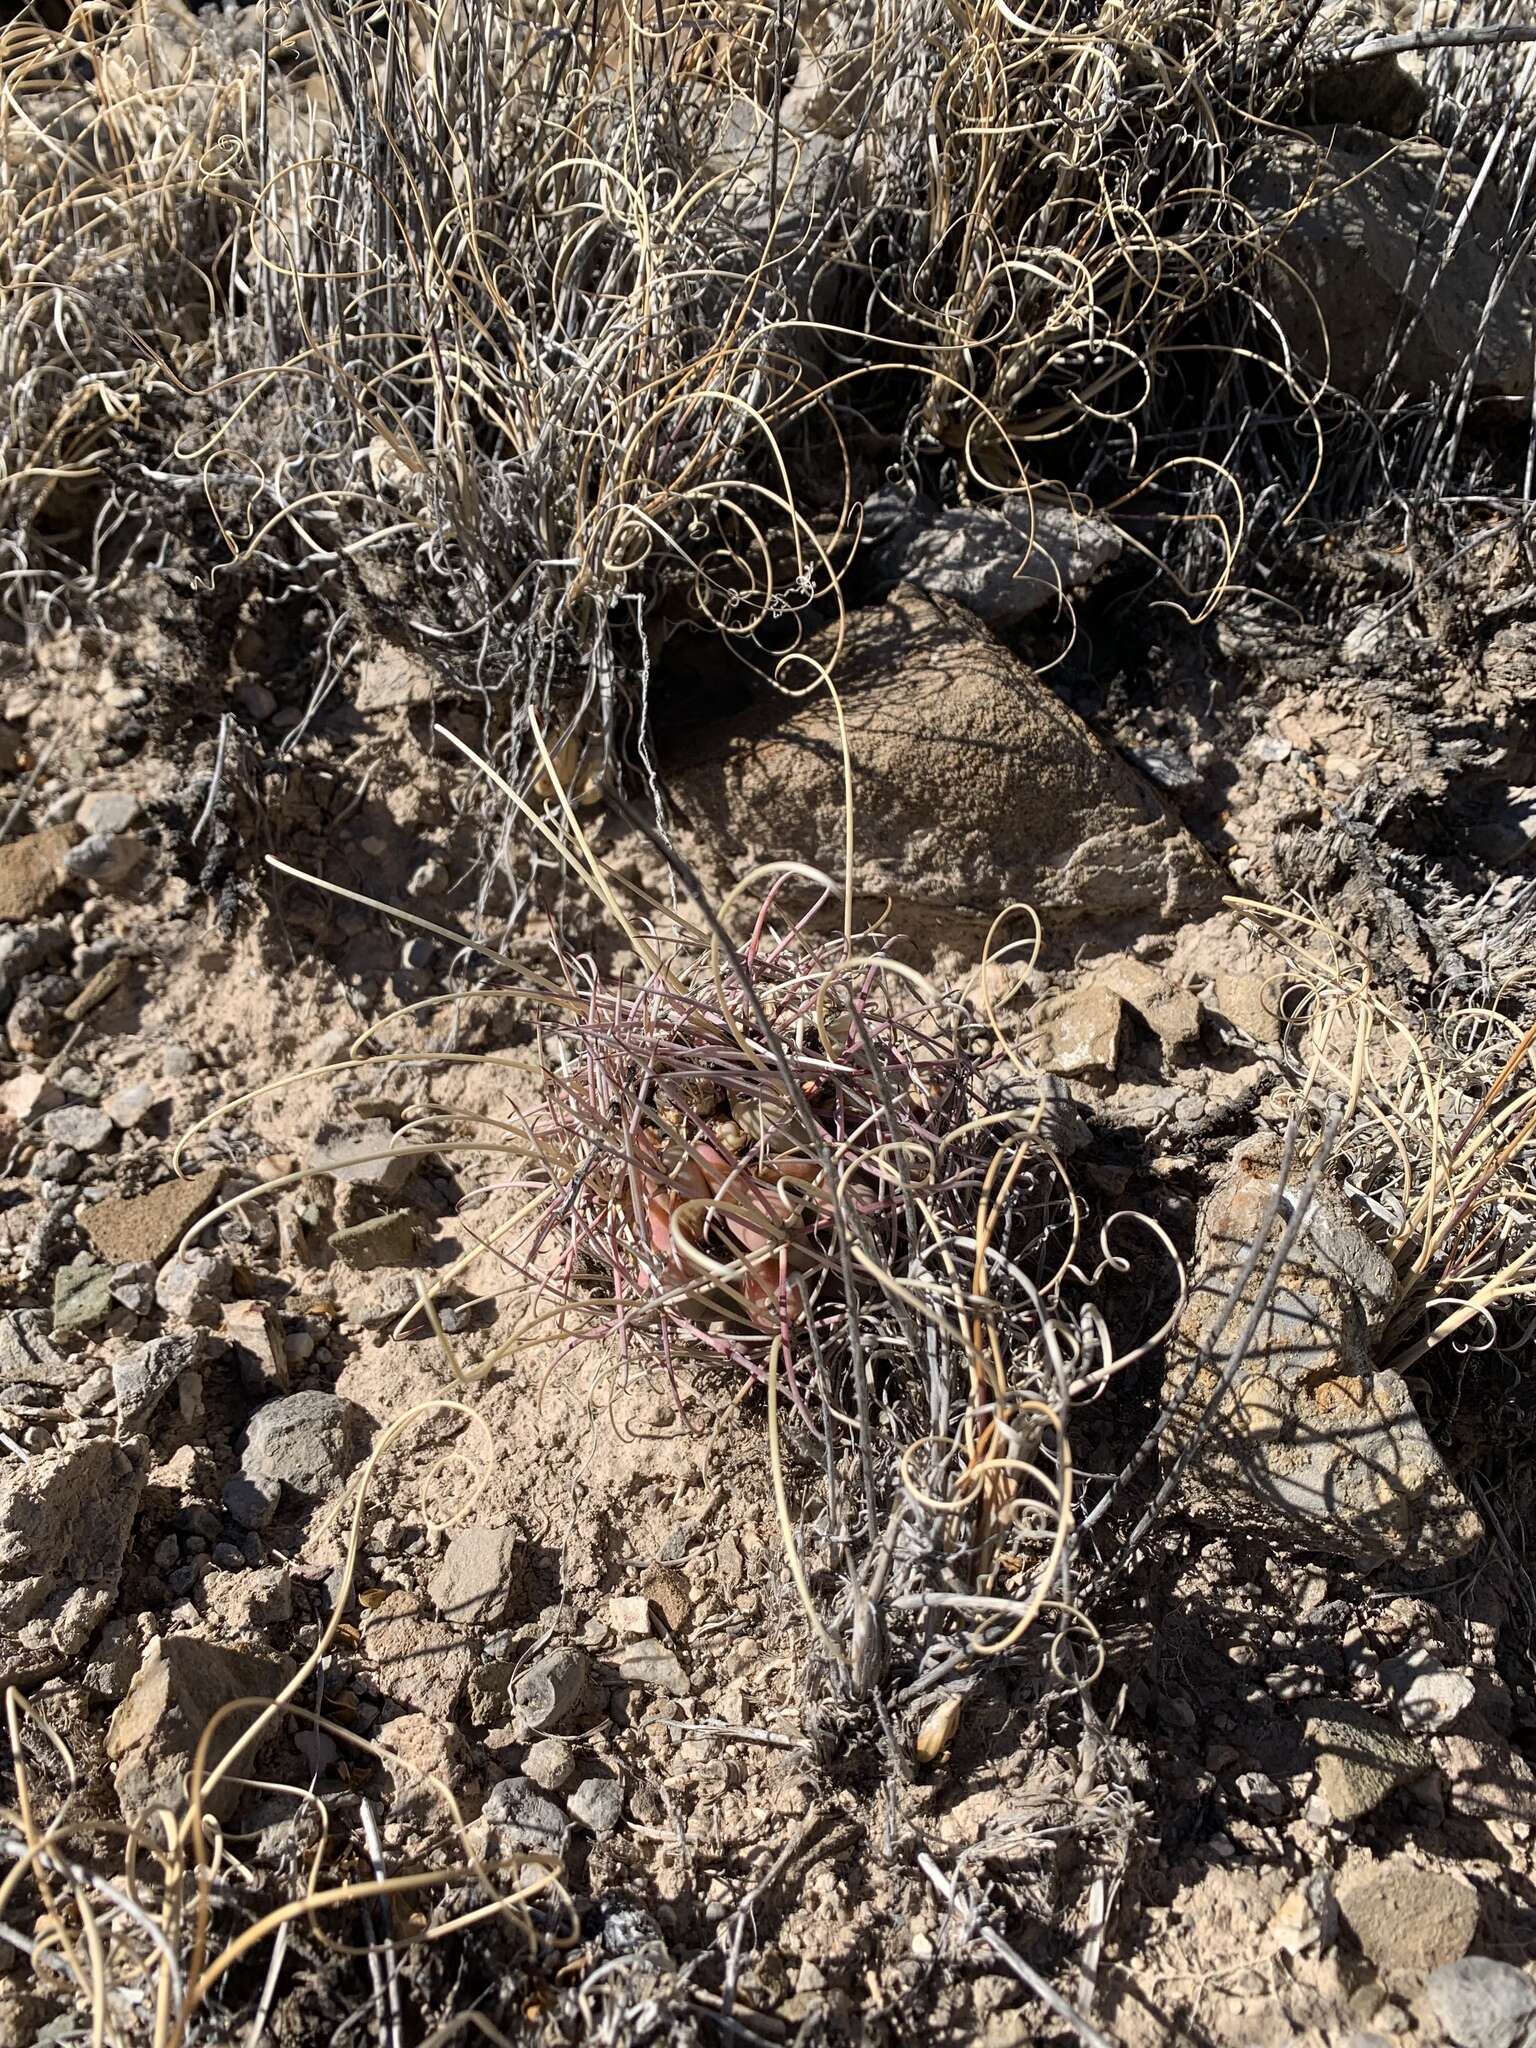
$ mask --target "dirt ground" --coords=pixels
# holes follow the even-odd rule
[[[78,1385],[46,1407],[0,1392],[7,1458],[46,1461],[114,1429],[100,1369],[173,1332],[189,1341],[141,1425],[148,1468],[117,1585],[80,1648],[14,1661],[11,1676],[70,1753],[84,1804],[108,1828],[144,1773],[185,1768],[200,1676],[147,1735],[122,1718],[154,1639],[250,1653],[281,1675],[321,1637],[346,1548],[345,1486],[392,1421],[423,1409],[373,1470],[355,1598],[311,1685],[328,1720],[395,1755],[393,1766],[314,1725],[278,1728],[261,1775],[313,1789],[344,1833],[369,1801],[391,1869],[430,1866],[454,1841],[445,1784],[469,1826],[558,1849],[577,1912],[569,1946],[529,1956],[494,1922],[409,1950],[401,1981],[412,2040],[471,2009],[514,2039],[1197,2043],[1365,2048],[1452,2040],[1425,1991],[1433,1968],[1468,1954],[1521,1965],[1536,1939],[1536,1597],[1525,1558],[1533,1404],[1528,1373],[1476,1353],[1428,1360],[1412,1390],[1487,1535],[1467,1558],[1427,1573],[1276,1545],[1167,1514],[1096,1620],[1106,1656],[1091,1686],[1005,1670],[972,1691],[943,1756],[895,1775],[872,1713],[832,1719],[802,1704],[803,1628],[774,1513],[760,1393],[674,1395],[605,1348],[519,1344],[482,1378],[455,1379],[395,1261],[358,1271],[330,1240],[407,1214],[408,1259],[431,1271],[474,1249],[503,1212],[494,1158],[479,1179],[423,1154],[328,1181],[302,1169],[364,1124],[391,1138],[419,1102],[490,1117],[537,1094],[539,1053],[517,1004],[490,997],[426,1007],[381,1028],[378,1064],[246,1096],[301,1068],[324,1067],[391,1010],[465,986],[468,954],[265,868],[266,855],[467,934],[483,904],[483,822],[406,658],[381,648],[307,720],[302,647],[212,623],[192,599],[147,587],[115,629],[66,634],[5,674],[0,858],[11,911],[0,1269],[7,1313],[58,1313],[61,1271],[109,1286],[64,1350]],[[1154,784],[1239,895],[1311,903],[1413,1001],[1511,933],[1536,892],[1536,585],[1505,527],[1428,564],[1375,535],[1292,550],[1270,581],[1286,600],[1237,599],[1207,627],[1173,626],[1126,590],[1095,593],[1050,686]],[[1261,1036],[1074,1088],[1104,1200],[1143,1201],[1187,1251],[1198,1207],[1238,1141],[1271,1116],[1281,1074]],[[273,2042],[374,2037],[369,1968],[326,1944],[360,1937],[341,1917],[296,1923],[263,2011]],[[344,1444],[320,1443],[315,1487],[240,1518],[230,1500],[254,1414],[303,1393],[339,1396]],[[195,1281],[166,1283],[182,1226],[97,1242],[92,1212],[167,1183],[174,1144],[222,1201],[277,1175],[291,1184],[211,1224]],[[283,1896],[306,1849],[292,1806],[251,1790],[227,1819],[237,1913]],[[1414,1752],[1357,1812],[1320,1765],[1317,1713],[1338,1706],[1390,1723]],[[514,1328],[518,1303],[488,1258],[449,1291],[453,1354],[468,1373]],[[39,1977],[13,1949],[0,1982],[0,2040],[75,2040]],[[582,1674],[581,1703],[547,1736],[517,1712],[519,1682],[564,1650]],[[1079,1459],[1112,1461],[1156,1407],[1156,1364],[1120,1384]],[[27,890],[16,848],[51,829],[105,850]],[[266,1960],[226,1978],[209,2037],[239,2039],[265,1983]],[[1104,971],[1105,942],[1075,933],[1059,947],[1047,994]],[[1042,2005],[987,1933],[1057,1987],[1080,2021]],[[1440,1682],[1433,1710],[1400,1727],[1405,1670]],[[1044,667],[1066,642],[1045,628],[1012,641]],[[1136,956],[1199,977],[1166,933]],[[33,1773],[59,1793],[61,1760],[32,1741]],[[963,1887],[951,1911],[917,1858]]]

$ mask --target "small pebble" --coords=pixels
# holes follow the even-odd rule
[[[114,833],[97,832],[82,840],[65,854],[63,866],[75,878],[113,887],[128,879],[145,859],[147,852],[144,842],[133,832]]]
[[[524,1776],[543,1792],[558,1792],[571,1778],[575,1769],[575,1754],[570,1744],[560,1737],[545,1737],[533,1743],[527,1751],[524,1762]]]
[[[78,1181],[84,1162],[80,1153],[67,1145],[52,1145],[42,1149],[34,1156],[31,1167],[31,1176],[42,1188],[50,1185],[60,1187],[70,1186]]]
[[[624,1796],[622,1786],[615,1778],[587,1778],[568,1795],[567,1806],[573,1818],[599,1835],[609,1834],[617,1827],[622,1817]]]
[[[276,698],[270,689],[257,681],[247,681],[234,691],[233,700],[238,710],[246,717],[255,722],[263,722],[271,718],[276,708]]]
[[[1235,1789],[1244,1803],[1258,1811],[1277,1816],[1284,1813],[1286,1805],[1285,1796],[1272,1779],[1259,1771],[1240,1774],[1235,1781]]]
[[[222,1497],[224,1508],[231,1521],[241,1529],[253,1534],[270,1526],[281,1500],[281,1482],[265,1477],[240,1474],[230,1479],[223,1488]]]
[[[294,1735],[294,1746],[310,1770],[317,1775],[322,1773],[337,1761],[340,1752],[333,1738],[321,1729],[302,1729]]]
[[[75,821],[86,834],[103,833],[111,834],[128,831],[137,823],[141,810],[140,800],[128,791],[103,791],[86,795],[75,812]]]

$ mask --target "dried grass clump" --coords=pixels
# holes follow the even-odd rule
[[[160,516],[169,501],[181,512],[203,501],[198,450],[175,445],[190,394],[210,390],[239,366],[251,233],[260,181],[253,159],[318,153],[329,139],[329,123],[307,99],[276,90],[262,62],[263,36],[234,20],[198,29],[191,16],[164,3],[123,11],[89,0],[55,31],[25,13],[0,31],[0,368],[8,398],[0,424],[0,608],[30,630],[63,625],[71,606],[101,607],[137,564],[163,557],[170,541]]]
[[[1406,1372],[1444,1343],[1460,1351],[1519,1351],[1529,1334],[1530,1315],[1519,1306],[1536,1294],[1536,1031],[1529,960],[1531,915],[1484,923],[1460,972],[1448,975],[1427,1006],[1408,1011],[1377,988],[1369,960],[1339,941],[1324,921],[1307,914],[1246,906],[1281,944],[1291,987],[1287,1000],[1295,1073],[1307,1079],[1296,1103],[1306,1129],[1338,1128],[1332,1152],[1345,1186],[1380,1238],[1398,1273],[1399,1303],[1382,1340],[1382,1363]]]
[[[1109,516],[1197,609],[1225,591],[1254,526],[1288,522],[1318,477],[1327,411],[1264,304],[1280,223],[1258,223],[1235,198],[1235,173],[1275,120],[1302,115],[1319,68],[1351,62],[1336,19],[1205,0],[1092,0],[1088,6],[825,0],[791,14],[753,0],[709,0],[661,17],[630,0],[571,9],[549,0],[291,4],[195,18],[178,0],[84,1],[57,32],[25,19],[0,35],[0,341],[15,392],[0,443],[0,534],[9,536],[12,612],[32,623],[110,590],[114,577],[198,513],[209,568],[353,605],[486,705],[486,744],[523,794],[537,783],[535,723],[573,789],[643,764],[656,648],[683,621],[717,628],[783,681],[806,607],[836,608],[869,493],[887,483],[963,504],[1043,492]],[[1428,52],[1432,119],[1510,190],[1509,264],[1525,260],[1533,196],[1520,109],[1489,131],[1455,93],[1525,79],[1520,43],[1474,39]],[[1437,445],[1442,484],[1455,465],[1466,408],[1459,398]]]
[[[651,649],[678,618],[711,624],[779,663],[812,596],[832,597],[858,532],[851,506],[892,468],[960,498],[1091,487],[1205,600],[1230,574],[1244,523],[1233,452],[1252,425],[1229,332],[1192,333],[1194,316],[1244,294],[1256,261],[1254,224],[1225,192],[1240,144],[1295,84],[1289,60],[1216,4],[1100,6],[1068,24],[1055,6],[949,8],[918,0],[785,14],[717,1],[660,21],[623,1],[568,16],[518,0],[460,0],[424,25],[405,0],[337,12],[305,0],[303,35],[338,125],[304,227],[264,279],[308,456],[267,468],[272,491],[352,562],[365,605],[497,702],[491,734],[520,789],[533,780],[533,719],[569,780],[612,773],[642,750]],[[223,453],[246,449],[252,420],[232,421]]]

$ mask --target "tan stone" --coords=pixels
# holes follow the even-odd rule
[[[362,1646],[374,1679],[382,1695],[437,1720],[450,1720],[474,1660],[462,1631],[434,1618],[410,1592],[391,1592],[365,1615]]]
[[[271,1700],[283,1685],[292,1665],[185,1634],[175,1634],[154,1641],[109,1726],[105,1743],[124,1816],[133,1825],[159,1805],[179,1810],[184,1805],[187,1773],[205,1728],[215,1713],[239,1699]],[[254,1708],[227,1717],[214,1732],[209,1751],[214,1763],[229,1752],[259,1710]],[[238,1795],[238,1786],[227,1780],[207,1794],[206,1809],[221,1818],[227,1817]]]
[[[1466,1880],[1450,1871],[1423,1868],[1406,1855],[1397,1853],[1354,1873],[1337,1886],[1339,1911],[1367,1957],[1379,1968],[1426,1972],[1459,1959],[1467,1953],[1476,1931],[1479,1914],[1478,1894]]]
[[[1064,1077],[1113,1078],[1119,1062],[1126,1009],[1121,997],[1105,985],[1091,984],[1048,999],[1038,1006],[1034,1018],[1034,1054],[1041,1068]]]
[[[62,862],[75,837],[67,826],[54,826],[0,846],[0,922],[22,922],[44,911],[66,878]]]
[[[855,891],[866,916],[893,906],[891,925],[924,950],[975,963],[991,919],[1010,901],[1031,903],[1052,933],[1084,921],[1177,919],[1220,900],[1221,874],[1151,787],[963,607],[902,586],[884,603],[852,614],[841,651],[831,631],[810,640],[795,682],[810,684],[817,661],[833,668],[846,722],[854,777]],[[686,851],[713,886],[731,886],[757,861],[798,858],[839,876],[844,868],[843,760],[836,713],[824,689],[798,699],[767,695],[742,714],[681,733],[664,768]]]
[[[160,1264],[203,1210],[212,1202],[224,1177],[223,1167],[214,1167],[185,1179],[173,1179],[141,1196],[109,1196],[97,1205],[81,1208],[81,1220],[86,1233],[101,1256],[111,1264]]]
[[[434,688],[432,676],[402,650],[382,644],[366,657],[359,668],[354,693],[355,706],[360,713],[410,707],[430,702]]]
[[[1374,1347],[1398,1297],[1395,1275],[1383,1253],[1358,1227],[1342,1194],[1325,1183],[1314,1191],[1303,1227],[1265,1296],[1266,1274],[1305,1173],[1293,1169],[1290,1189],[1279,1188],[1277,1144],[1265,1134],[1240,1147],[1201,1213],[1189,1296],[1172,1347],[1163,1396],[1181,1402],[1164,1444],[1171,1455],[1180,1455],[1198,1429],[1199,1443],[1184,1479],[1184,1505],[1194,1515],[1348,1556],[1443,1564],[1463,1554],[1481,1536],[1481,1523],[1457,1489],[1399,1374],[1376,1368]],[[1256,1309],[1247,1350],[1219,1400],[1215,1399],[1231,1352]],[[1229,1313],[1224,1303],[1257,1246],[1261,1248]]]
[[[417,1219],[411,1210],[396,1210],[381,1216],[370,1218],[336,1231],[330,1242],[335,1256],[353,1270],[361,1272],[409,1266],[415,1262],[417,1239]]]
[[[687,1623],[692,1607],[692,1590],[686,1573],[676,1565],[661,1564],[648,1569],[642,1577],[642,1590],[669,1630],[675,1634],[681,1631]]]
[[[1182,985],[1166,971],[1128,954],[1095,966],[1095,978],[1107,989],[1116,992],[1147,1023],[1169,1055],[1185,1054],[1199,1047],[1201,1006],[1193,992]]]
[[[385,1770],[393,1789],[390,1804],[391,1819],[418,1830],[453,1827],[453,1813],[440,1788],[445,1788],[457,1802],[460,1814],[467,1822],[477,1817],[481,1803],[478,1783],[471,1777],[469,1751],[456,1729],[425,1713],[410,1713],[398,1717],[384,1726],[378,1738]]]

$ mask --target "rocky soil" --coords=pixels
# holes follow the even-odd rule
[[[830,1726],[802,1707],[803,1630],[775,1520],[759,1396],[713,1405],[624,1371],[614,1353],[523,1344],[474,1377],[516,1324],[517,1300],[484,1260],[444,1297],[458,1378],[416,1304],[414,1279],[476,1250],[497,1218],[496,1185],[394,1145],[436,1052],[432,1099],[487,1116],[537,1094],[538,1048],[505,1004],[428,1006],[381,1030],[376,1063],[269,1090],[285,1073],[328,1067],[388,1012],[466,984],[452,943],[274,875],[265,852],[454,931],[473,927],[488,879],[459,774],[431,735],[431,677],[382,647],[306,724],[277,649],[164,631],[149,587],[140,630],[67,633],[5,675],[0,950],[6,1041],[0,1100],[0,1665],[27,1708],[11,1731],[36,1801],[68,1808],[104,1869],[159,1805],[179,1806],[209,1716],[274,1694],[323,1641],[308,1687],[204,1806],[224,1830],[233,1911],[248,1920],[293,1892],[319,1821],[394,1873],[542,1852],[562,1859],[576,1917],[565,1947],[529,1954],[494,1923],[407,1949],[387,1984],[327,1941],[367,1942],[364,1916],[306,1921],[222,1982],[205,2038],[416,2040],[472,2009],[510,2038],[1178,2043],[1515,2048],[1536,2039],[1536,1674],[1524,1533],[1533,1399],[1517,1358],[1431,1357],[1407,1383],[1374,1361],[1376,1251],[1330,1196],[1291,1266],[1289,1324],[1261,1331],[1234,1399],[1277,1403],[1278,1428],[1217,1437],[1102,1596],[1103,1670],[1074,1685],[999,1672],[898,1772],[875,1725]],[[1085,543],[1077,634],[1008,610],[995,638],[919,550],[852,617],[842,679],[854,758],[859,890],[948,979],[977,975],[985,927],[1002,900],[1032,901],[1047,930],[1039,968],[993,991],[1058,1089],[1077,1182],[1099,1214],[1138,1205],[1215,1286],[1285,1118],[1276,965],[1223,898],[1306,896],[1414,1002],[1529,902],[1536,873],[1536,586],[1508,529],[1492,521],[1434,574],[1370,536],[1292,551],[1275,570],[1305,604],[1234,603],[1209,627],[1171,628]],[[841,782],[828,714],[809,701],[671,727],[661,764],[679,839],[717,885],[752,856],[838,861]],[[0,2041],[80,2039],[57,1961],[0,1948]],[[1147,1429],[1180,1344],[1116,1386],[1078,1460],[1111,1471]],[[391,1908],[400,1940],[466,1909],[459,1882]],[[1324,1393],[1362,1387],[1370,1426],[1341,1436]],[[965,534],[962,579],[984,611],[986,534]],[[632,836],[598,827],[614,865],[644,865]],[[343,1573],[358,1476],[365,1480],[355,1579]],[[24,1937],[40,1904],[24,1884],[5,1918]]]

